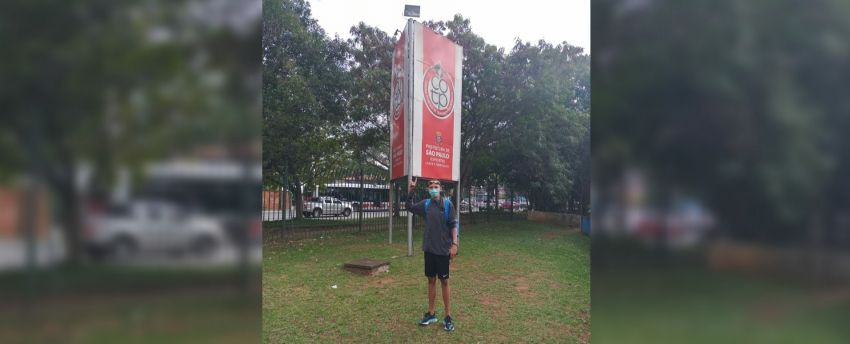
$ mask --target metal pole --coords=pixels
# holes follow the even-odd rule
[[[39,204],[38,199],[41,183],[41,125],[42,113],[40,108],[30,117],[30,139],[28,142],[28,149],[31,160],[30,165],[30,179],[22,195],[21,209],[24,216],[21,220],[25,234],[26,249],[27,290],[25,303],[27,311],[31,310],[35,301],[35,295],[38,282],[38,278],[36,268],[36,261],[37,257],[36,252],[36,238],[38,211],[42,209]]]
[[[469,198],[470,208],[470,218],[472,221],[472,223],[475,223],[475,214],[471,213],[473,212],[473,201],[475,198],[473,195],[473,188],[474,187],[470,186]],[[477,209],[477,204],[476,207]]]
[[[394,186],[392,181],[390,181],[389,184],[389,225],[388,244],[392,244],[393,217],[394,215],[393,208],[395,204],[394,191]]]
[[[253,197],[256,197],[251,171],[253,166],[249,157],[244,157],[242,163],[243,169],[242,182],[242,193],[239,198],[242,204],[239,210],[240,214],[240,230],[238,231],[240,239],[239,261],[241,282],[239,285],[240,293],[243,297],[247,294],[251,284],[251,280],[248,257],[249,251],[249,244],[248,229],[250,214],[257,209],[251,209],[249,200]]]
[[[285,162],[284,177],[284,188],[288,191],[289,180],[288,179],[288,162],[289,161]],[[281,238],[285,238],[285,231],[287,222],[286,220],[287,214],[287,210],[284,210],[283,213],[283,228],[281,234]]]
[[[414,52],[413,35],[414,22],[412,19],[408,19],[407,26],[407,34],[406,45],[408,46],[407,59],[408,59],[407,66],[407,76],[406,81],[408,84],[407,90],[409,98],[407,99],[413,100],[413,91],[412,68]],[[412,256],[412,238],[413,216],[412,212],[408,211],[408,236],[407,240],[408,246],[407,255],[408,257]],[[407,106],[408,113],[407,111],[405,115],[409,119],[409,130],[407,133],[414,133],[412,117],[413,119],[413,102],[411,101]],[[409,172],[413,172],[411,155],[412,151],[410,147],[410,140],[406,140],[405,148],[407,151],[405,157],[408,161]],[[408,188],[410,183],[412,182],[412,173],[407,173],[407,184],[404,188]],[[411,138],[410,134],[407,136]]]
[[[407,251],[407,255],[408,257],[412,256],[412,234],[413,220],[413,216],[412,212],[408,211],[407,213],[408,221],[407,242],[408,246]],[[410,186],[409,185],[412,181],[412,176],[410,175],[409,174],[407,178],[408,182],[408,187]]]
[[[487,223],[491,222],[490,221],[490,205],[492,200],[492,196],[490,192],[491,190],[487,190],[486,195],[487,193],[487,214],[486,212],[487,218]]]
[[[461,210],[461,201],[462,197],[461,186],[460,180],[458,180],[457,185],[457,190],[456,188],[455,193],[457,212],[457,216],[458,228],[459,226]],[[458,233],[458,245],[459,243],[459,231]]]

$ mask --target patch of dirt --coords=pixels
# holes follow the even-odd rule
[[[475,298],[484,305],[487,306],[495,306],[497,307],[501,305],[501,302],[493,298],[486,296],[479,296]]]
[[[496,253],[497,257],[504,257],[505,254],[503,253],[505,252],[499,251],[497,252]]]
[[[348,245],[347,244],[346,249],[352,252],[362,252],[374,249],[375,245],[371,244],[354,244],[352,245]],[[365,258],[367,257],[362,257]]]
[[[370,287],[384,288],[387,284],[394,282],[394,278],[391,277],[387,278],[377,279],[370,283],[367,283],[362,286],[361,289],[366,289]]]
[[[465,328],[473,328],[476,322],[475,323],[475,318],[461,313],[457,313],[457,314],[453,316],[456,317],[458,323],[463,323]]]
[[[309,290],[305,287],[298,286],[294,287],[284,289],[284,291],[290,291],[288,292],[299,293],[306,292]]]
[[[570,228],[572,229],[567,229],[562,231],[554,232],[542,233],[542,237],[547,240],[553,240],[559,237],[565,236],[566,235],[580,232],[582,230],[579,228]]]
[[[791,308],[787,305],[776,301],[770,302],[766,302],[762,301],[749,306],[747,313],[748,313],[757,320],[766,323],[776,323],[783,319],[787,318],[791,312]]]
[[[589,324],[575,325],[561,324],[556,326],[552,326],[546,329],[546,332],[551,336],[557,338],[561,341],[565,341],[566,338],[574,338],[579,343],[590,343],[590,329]]]
[[[822,307],[831,306],[838,304],[842,304],[847,303],[850,299],[850,289],[838,289],[840,290],[823,291],[815,293],[812,299],[813,305]]]
[[[462,270],[466,268],[473,268],[478,267],[478,265],[475,261],[471,260],[460,260],[456,259],[450,263],[450,270]]]
[[[399,320],[399,315],[394,315],[390,323],[390,327],[395,330],[400,332],[406,330],[404,329],[410,327],[410,322],[406,323],[403,321]]]
[[[563,235],[563,233],[559,232],[548,232],[550,233],[546,233],[542,234],[543,238],[547,240],[553,240]]]
[[[514,289],[518,291],[524,291],[529,289],[529,284],[528,286],[525,282],[525,278],[523,277],[518,277],[516,280],[517,284],[518,284]]]
[[[558,287],[557,283],[552,283],[549,288],[553,290],[559,289],[559,285]]]

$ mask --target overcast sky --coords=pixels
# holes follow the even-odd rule
[[[448,21],[457,13],[470,20],[473,32],[484,38],[485,42],[504,48],[507,53],[512,48],[516,37],[535,45],[540,38],[554,44],[566,41],[570,44],[584,48],[585,53],[590,53],[590,0],[528,1],[507,1],[431,0],[427,1],[403,0],[309,0],[313,16],[331,38],[337,33],[343,39],[350,38],[349,29],[361,21],[371,26],[375,26],[391,35],[398,29],[403,29],[406,19],[403,15],[404,4],[419,5],[421,10],[420,18],[413,18],[420,22],[429,20]]]

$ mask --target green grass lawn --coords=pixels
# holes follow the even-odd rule
[[[257,283],[246,296],[238,292],[237,274],[232,270],[209,271],[90,266],[78,268],[63,268],[50,274],[40,273],[40,284],[32,305],[26,306],[26,275],[21,272],[0,274],[0,343],[236,343],[256,342],[260,340],[259,325],[261,321],[259,289]]]
[[[592,338],[594,343],[654,343],[850,343],[850,327],[846,324],[850,316],[850,291],[846,288],[830,288],[817,291],[735,275],[697,270],[667,270],[634,268],[606,271],[594,271],[593,305],[596,322]]]
[[[385,231],[357,234],[343,233],[301,241],[301,246],[290,247],[288,243],[266,241],[263,251],[263,340],[270,343],[327,342],[432,342],[536,342],[587,343],[590,335],[590,239],[575,230],[571,231],[552,225],[526,221],[465,225],[461,232],[459,256],[451,262],[452,313],[457,330],[448,333],[435,323],[423,328],[416,323],[427,309],[427,283],[423,273],[422,231],[414,231],[414,257],[406,257],[406,231],[394,231],[394,244],[388,244]],[[364,258],[387,260],[391,262],[390,272],[376,277],[367,277],[350,273],[343,269],[343,263]],[[439,320],[445,316],[438,286],[436,309]]]

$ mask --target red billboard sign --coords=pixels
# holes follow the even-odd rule
[[[460,144],[461,140],[460,122],[462,59],[462,48],[450,40],[425,27],[420,23],[410,20],[396,48],[393,63],[392,83],[391,128],[392,180],[409,175],[419,177],[449,181],[459,181]]]
[[[422,127],[421,156],[420,160],[421,176],[429,179],[452,180],[459,179],[453,174],[457,169],[454,163],[454,158],[458,156],[459,149],[455,149],[455,141],[459,143],[460,131],[455,131],[455,119],[459,119],[459,101],[455,91],[460,89],[458,86],[460,69],[455,67],[461,60],[456,61],[457,56],[456,51],[459,47],[451,41],[429,29],[423,27],[422,34],[422,52],[421,79],[422,100],[421,111]]]
[[[391,126],[391,163],[392,179],[396,179],[406,175],[408,166],[406,157],[410,156],[405,152],[409,141],[405,135],[405,126],[407,122],[405,107],[408,103],[405,91],[405,81],[408,79],[405,77],[407,52],[406,45],[406,32],[401,34],[401,37],[394,51],[392,71],[392,79],[390,120]]]

